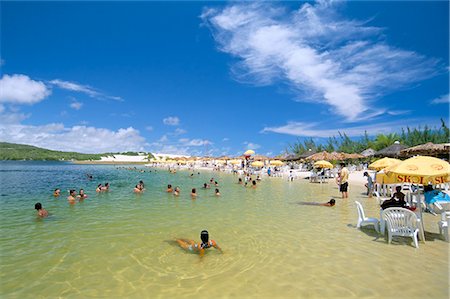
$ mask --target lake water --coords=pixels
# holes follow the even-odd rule
[[[362,203],[368,216],[379,217],[376,199],[367,199],[362,187],[350,186],[350,199],[341,200],[335,183],[311,184],[304,180],[288,182],[279,178],[266,179],[254,190],[237,184],[237,176],[203,171],[191,178],[185,170],[172,175],[162,170],[143,173],[120,169],[106,165],[76,165],[67,163],[35,162],[0,162],[0,221],[1,225],[0,298],[93,298],[97,297],[120,298],[404,298],[449,298],[449,244],[438,238],[437,217],[425,214],[426,244],[420,243],[418,249],[413,248],[410,238],[400,239],[389,245],[371,229],[359,230],[355,228],[357,217],[354,199]],[[198,239],[202,229],[207,229],[223,250],[223,254],[210,248],[204,257],[184,251],[172,241],[176,238]],[[68,205],[67,190],[84,188],[89,198],[80,203]],[[216,198],[213,191],[199,188],[212,177],[219,181],[222,197]],[[335,195],[338,203],[335,207],[305,206],[297,202],[325,202]],[[34,204],[39,201],[52,215],[45,219],[37,219]],[[168,183],[182,188],[181,197],[176,197],[164,191]],[[111,192],[95,194],[96,184],[111,182]],[[132,191],[139,180],[145,181],[146,192],[136,196]],[[199,197],[193,202],[189,194],[192,187],[197,187]],[[55,187],[61,188],[62,196],[58,199],[51,197]],[[86,173],[93,174],[93,181],[86,180]]]

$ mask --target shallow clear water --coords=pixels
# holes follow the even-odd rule
[[[361,231],[355,228],[357,216],[354,200],[360,200],[370,218],[379,216],[376,200],[366,198],[361,187],[350,186],[350,199],[341,200],[335,184],[312,184],[302,180],[287,182],[279,178],[265,179],[255,190],[238,185],[236,176],[203,171],[191,179],[188,172],[169,173],[161,170],[143,173],[107,166],[41,162],[0,162],[0,226],[0,296],[4,298],[95,297],[166,298],[220,297],[249,298],[449,298],[449,244],[439,239],[436,216],[425,215],[426,244],[420,243],[418,250],[413,247],[410,239],[400,239],[389,245],[369,229]],[[223,255],[211,248],[204,257],[184,251],[172,241],[177,238],[199,239],[199,232],[206,228],[224,251]],[[74,205],[68,205],[66,190],[84,188],[90,198]],[[222,196],[216,199],[212,190],[199,189],[212,176],[219,182]],[[337,207],[326,207],[297,205],[301,201],[326,202],[334,195],[337,199]],[[37,219],[34,205],[39,200],[52,215],[45,219]],[[178,198],[164,191],[168,183],[181,186],[182,192]],[[141,195],[133,195],[132,188],[141,179],[146,183],[146,192]],[[111,192],[103,194],[95,194],[96,184],[111,182]],[[189,195],[191,187],[197,187],[199,197],[193,202]],[[61,198],[55,199],[50,195],[57,186],[63,190]],[[86,179],[86,172],[95,176],[91,182]]]

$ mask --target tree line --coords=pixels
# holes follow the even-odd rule
[[[302,141],[298,140],[292,144],[289,144],[286,150],[288,153],[292,153],[300,155],[310,150],[317,152],[324,151],[331,152],[360,153],[366,149],[371,148],[377,151],[389,146],[397,141],[406,146],[410,147],[430,142],[437,143],[449,143],[450,131],[442,118],[440,128],[435,127],[431,128],[426,125],[422,128],[421,127],[415,128],[406,127],[401,129],[401,133],[379,134],[371,138],[366,131],[360,138],[352,139],[344,133],[338,132],[338,136],[329,137],[325,143],[318,143],[313,140],[313,138],[309,138]]]

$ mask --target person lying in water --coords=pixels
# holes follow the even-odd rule
[[[326,203],[307,202],[301,202],[297,204],[305,205],[322,206],[324,206],[331,207],[335,205],[335,201],[334,199],[330,199],[330,201]]]
[[[187,251],[195,252],[200,254],[200,258],[201,257],[205,254],[205,250],[209,248],[213,247],[220,251],[222,254],[222,250],[214,240],[209,240],[209,235],[208,231],[204,230],[200,233],[201,243],[197,243],[193,240],[181,239],[177,239],[176,241],[179,245],[182,248]]]

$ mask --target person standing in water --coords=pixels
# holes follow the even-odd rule
[[[60,192],[61,192],[59,188],[56,188],[54,191],[53,196],[55,197],[59,197],[60,196]]]
[[[80,189],[79,191],[79,195],[78,193],[77,198],[81,201],[87,198],[89,196],[84,193],[84,189]]]
[[[35,204],[35,209],[39,212],[36,214],[40,217],[47,217],[48,215],[48,211],[43,208],[41,204],[41,202],[40,204],[39,202]]]
[[[74,204],[76,202],[76,198],[77,196],[76,191],[72,189],[72,190],[69,191],[69,195],[67,199],[70,204]]]
[[[206,248],[207,249],[213,247],[220,251],[222,254],[222,250],[214,240],[209,240],[209,234],[207,230],[203,230],[200,235],[201,241],[200,243],[196,243],[194,240],[182,239],[177,239],[176,241],[180,246],[182,248],[185,250],[198,253],[200,254],[200,257],[204,256]]]
[[[349,172],[347,168],[345,167],[345,163],[340,163],[341,167],[340,176],[340,191],[342,194],[342,198],[348,198],[348,182]]]

